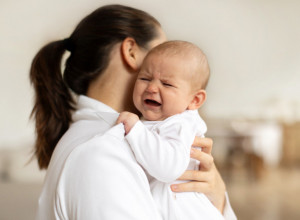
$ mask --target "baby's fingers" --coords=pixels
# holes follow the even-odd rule
[[[121,112],[119,115],[118,120],[117,118],[116,124],[123,123],[126,118],[127,118],[128,114],[128,112]]]

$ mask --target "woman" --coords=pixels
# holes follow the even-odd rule
[[[136,112],[132,102],[132,90],[140,65],[148,50],[166,40],[165,34],[162,30],[158,21],[143,11],[119,5],[110,5],[98,9],[82,20],[68,39],[52,42],[41,49],[33,60],[30,74],[30,78],[35,90],[35,102],[32,114],[36,122],[37,141],[35,147],[35,154],[41,169],[48,168],[38,207],[37,219],[160,219],[159,213],[152,199],[146,175],[142,169],[137,163],[129,147],[122,137],[123,135],[122,127],[118,126],[113,127],[118,116],[117,112],[126,111]],[[196,138],[195,145],[204,148],[203,152],[197,151],[190,156],[201,161],[201,171],[186,171],[181,178],[192,181],[188,183],[171,186],[173,191],[193,191],[205,193],[214,205],[223,213],[226,218],[231,218],[233,212],[225,198],[225,185],[214,165],[211,154],[212,140]],[[70,51],[70,55],[66,62],[63,75],[61,71],[61,59],[66,50]],[[71,91],[80,97],[76,101]]]

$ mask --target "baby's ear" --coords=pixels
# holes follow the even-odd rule
[[[194,110],[200,108],[205,101],[206,99],[206,91],[204,90],[198,90],[194,96],[190,104],[189,104],[187,109],[190,110]]]

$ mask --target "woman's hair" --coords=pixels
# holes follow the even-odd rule
[[[37,158],[40,169],[47,168],[52,154],[56,145],[59,140],[69,127],[71,120],[71,115],[74,108],[74,101],[71,94],[71,91],[78,95],[85,95],[87,91],[89,84],[99,76],[108,65],[111,51],[114,45],[123,41],[126,37],[130,37],[134,38],[138,45],[144,48],[148,49],[148,43],[158,36],[158,32],[159,22],[154,18],[145,12],[130,7],[118,5],[107,5],[96,10],[82,20],[68,39],[52,42],[43,47],[37,54],[33,60],[30,72],[30,79],[35,91],[35,97],[34,106],[31,115],[35,120],[35,126],[37,135],[37,139],[35,145],[35,155]],[[63,55],[66,50],[70,51],[70,55],[66,62],[64,72],[61,71],[61,64]]]

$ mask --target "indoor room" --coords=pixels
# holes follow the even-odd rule
[[[30,117],[34,100],[34,92],[29,79],[29,70],[34,56],[42,46],[52,41],[65,39],[69,36],[82,18],[99,7],[109,4],[122,4],[146,11],[159,21],[169,40],[179,40],[190,41],[202,49],[207,57],[210,68],[210,78],[206,90],[207,98],[199,113],[207,125],[206,137],[212,138],[213,142],[212,154],[216,165],[225,183],[231,205],[238,219],[245,220],[293,220],[300,219],[300,116],[300,40],[300,2],[295,0],[246,0],[242,1],[234,0],[221,1],[213,0],[154,0],[150,1],[128,0],[87,0],[43,1],[33,0],[13,1],[2,0],[0,6],[1,35],[0,46],[0,101],[1,105],[0,124],[0,220],[34,220],[46,170],[39,170],[37,160],[34,155],[35,133],[34,121]],[[65,52],[64,60],[71,54]]]

